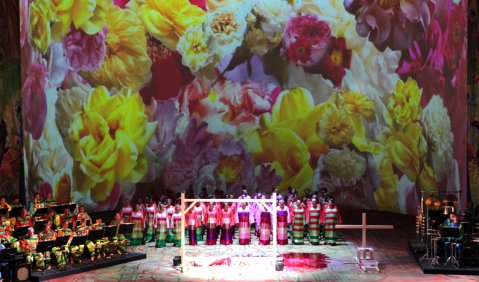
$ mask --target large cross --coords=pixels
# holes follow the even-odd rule
[[[392,229],[395,227],[392,225],[367,225],[366,220],[366,213],[362,213],[362,224],[360,225],[350,225],[344,224],[336,225],[337,230],[338,229],[361,229],[362,231],[362,247],[366,247],[366,231],[369,229]]]

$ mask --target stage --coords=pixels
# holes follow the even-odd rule
[[[234,245],[226,246],[219,245],[211,246],[187,246],[187,255],[208,258],[195,260],[201,265],[209,263],[218,258],[224,258],[231,257],[231,266],[223,265],[219,266],[190,266],[186,274],[172,266],[173,257],[179,255],[179,248],[170,247],[159,249],[154,248],[154,243],[133,248],[135,252],[146,253],[147,259],[131,262],[102,269],[77,274],[52,281],[201,281],[318,281],[322,280],[339,281],[472,281],[478,281],[479,276],[472,276],[424,274],[409,251],[407,242],[414,238],[414,217],[395,214],[368,212],[368,224],[391,224],[395,225],[395,230],[378,230],[368,231],[368,244],[376,249],[376,257],[380,263],[381,272],[372,271],[364,272],[358,266],[355,259],[356,247],[361,241],[361,230],[344,230],[340,232],[343,242],[339,242],[337,246],[327,246],[296,245],[278,246],[279,253],[285,255],[285,266],[284,271],[276,272],[270,265],[270,260],[267,256],[271,250],[271,246],[260,246],[256,244],[245,246]],[[352,214],[344,212],[345,223],[359,223],[361,218],[360,212]]]
[[[50,269],[41,272],[37,271],[32,271],[30,277],[31,281],[49,281],[56,278],[62,278],[57,281],[64,281],[65,279],[69,279],[68,275],[76,274],[94,270],[102,271],[102,268],[113,266],[126,263],[145,259],[147,257],[145,253],[130,253],[122,255],[116,255],[110,258],[104,258],[97,260],[92,263],[87,257],[79,264],[68,264],[66,268],[61,269],[54,267]]]

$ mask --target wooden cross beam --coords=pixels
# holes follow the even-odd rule
[[[367,225],[366,222],[366,213],[362,213],[362,224],[360,225],[350,225],[344,224],[336,225],[337,230],[338,229],[361,229],[362,231],[362,247],[366,247],[366,231],[369,229],[394,229],[394,225]]]

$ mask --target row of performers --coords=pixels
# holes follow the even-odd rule
[[[44,215],[38,216],[33,216],[25,207],[21,211],[20,216],[16,217],[11,217],[3,215],[5,219],[5,223],[12,232],[16,228],[24,226],[32,226],[34,222],[40,221],[44,221],[50,223],[54,229],[58,229],[62,226],[64,222],[73,222],[73,228],[75,228],[75,224],[83,219],[91,221],[91,218],[85,210],[85,209],[82,205],[76,213],[72,213],[69,208],[64,209],[63,214],[58,214],[51,208],[48,209]]]
[[[108,257],[116,253],[121,254],[126,251],[128,240],[124,235],[118,234],[110,239],[105,237],[94,241],[87,240],[84,244],[75,245],[72,243],[74,238],[78,236],[88,236],[89,230],[100,230],[106,226],[99,217],[92,226],[87,226],[87,219],[82,219],[79,225],[73,230],[69,228],[69,222],[65,220],[60,228],[54,230],[51,221],[45,224],[42,231],[36,234],[33,227],[28,228],[27,235],[21,238],[15,238],[10,231],[3,214],[0,218],[0,249],[4,249],[8,245],[16,249],[17,253],[24,253],[27,262],[35,266],[39,270],[43,270],[50,267],[52,253],[59,267],[65,267],[67,262],[74,263],[81,263],[84,252],[86,246],[92,262],[97,258]],[[64,236],[69,236],[68,242],[65,245],[54,247],[50,250],[41,251],[37,251],[38,244],[42,241],[53,241],[58,237]],[[121,222],[119,214],[118,213],[114,221],[110,224],[118,226]]]
[[[233,243],[236,227],[239,234],[239,244],[248,244],[252,241],[250,228],[255,222],[255,232],[260,244],[266,245],[270,243],[272,232],[271,222],[272,218],[270,211],[264,205],[253,203],[216,203],[212,204],[197,202],[185,216],[188,234],[189,245],[195,245],[204,240],[204,232],[206,228],[206,245],[215,245],[219,236],[221,244],[228,245]],[[315,197],[305,205],[299,200],[285,204],[284,200],[279,200],[277,208],[277,242],[281,245],[287,245],[289,232],[293,244],[304,244],[304,237],[309,237],[309,242],[313,245],[320,245],[320,230],[324,230],[325,244],[335,245],[337,237],[336,224],[341,224],[342,222],[339,210],[331,196],[322,206]],[[144,208],[137,206],[133,207],[126,205],[120,210],[121,218],[124,222],[130,222],[134,224],[133,232],[131,236],[131,245],[135,246],[155,241],[156,247],[165,247],[167,243],[171,243],[175,246],[181,246],[181,205],[161,205],[157,206],[152,203]]]

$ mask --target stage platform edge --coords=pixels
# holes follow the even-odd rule
[[[146,259],[146,253],[130,253],[123,255],[115,256],[109,259],[105,258],[100,259],[93,262],[93,263],[88,259],[83,260],[81,264],[67,265],[66,268],[61,269],[54,267],[51,269],[41,272],[39,272],[32,270],[29,281],[44,281],[64,277],[71,275],[93,270],[99,269],[116,265],[130,262],[139,260]]]
[[[425,251],[425,246],[418,243],[414,241],[410,241],[408,244],[409,249],[411,253],[414,257],[418,265],[421,269],[424,274],[442,274],[465,275],[479,275],[479,267],[475,267],[470,265],[464,265],[466,266],[461,265],[459,269],[457,269],[451,266],[444,267],[442,262],[439,266],[434,266],[431,264],[431,260],[426,260],[420,261],[420,258],[424,255]]]

